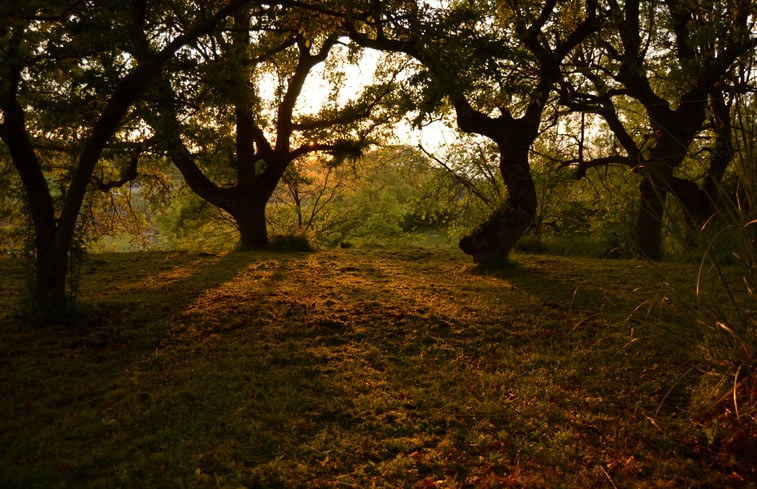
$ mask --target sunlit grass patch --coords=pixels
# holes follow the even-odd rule
[[[215,256],[186,253],[95,256],[91,270],[83,279],[84,300],[100,305],[102,315],[91,323],[63,330],[27,329],[6,317],[3,321],[2,370],[0,485],[4,487],[607,487],[726,487],[738,465],[723,465],[709,455],[713,450],[690,421],[689,408],[698,377],[692,369],[691,346],[672,310],[660,299],[652,309],[636,307],[651,296],[660,278],[642,262],[515,256],[517,266],[498,273],[477,273],[461,253],[453,250],[414,248],[369,250],[356,248],[302,254],[235,252]],[[670,280],[688,280],[691,270],[663,270]],[[22,276],[8,274],[1,286],[12,288]]]

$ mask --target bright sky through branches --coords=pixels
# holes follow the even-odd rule
[[[340,63],[339,68],[343,73],[341,86],[335,96],[335,100],[340,107],[357,98],[367,86],[376,81],[375,74],[378,64],[381,60],[381,53],[371,49],[365,49],[361,54],[356,63]],[[454,130],[440,121],[431,122],[420,129],[413,128],[409,121],[403,121],[394,129],[394,134],[397,139],[396,143],[414,146],[421,144],[425,147],[434,150],[445,144],[450,143],[457,137]],[[322,63],[313,69],[307,79],[297,107],[301,113],[314,114],[327,104],[334,88],[333,81],[329,81],[327,72],[328,64]]]

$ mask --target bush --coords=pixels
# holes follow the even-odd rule
[[[277,235],[270,238],[269,248],[274,251],[285,252],[310,252],[314,250],[307,237],[300,235]]]
[[[516,243],[515,248],[518,251],[526,253],[543,253],[548,250],[541,240],[531,236],[524,236]]]

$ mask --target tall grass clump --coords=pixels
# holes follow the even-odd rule
[[[757,315],[757,201],[757,153],[754,146],[757,133],[752,112],[736,104],[736,119],[739,123],[734,129],[734,158],[732,163],[737,182],[730,191],[730,202],[719,206],[721,211],[707,222],[702,230],[702,241],[699,271],[696,284],[695,320],[702,332],[701,350],[705,367],[701,383],[694,399],[694,408],[708,441],[726,450],[757,460]]]

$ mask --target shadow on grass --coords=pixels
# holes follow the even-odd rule
[[[231,280],[242,270],[260,257],[252,252],[236,252],[220,255],[204,253],[178,252],[171,253],[149,252],[136,254],[107,254],[90,257],[84,264],[79,294],[84,313],[80,322],[58,325],[52,325],[39,331],[41,335],[50,335],[71,341],[78,347],[95,350],[113,348],[119,350],[127,347],[132,351],[153,347],[154,340],[164,334],[172,318],[207,290],[221,285]]]
[[[72,487],[91,476],[92,467],[113,462],[110,457],[122,457],[117,448],[131,432],[122,423],[143,408],[143,399],[133,393],[133,372],[154,354],[156,347],[169,330],[174,317],[204,291],[227,282],[259,257],[255,254],[238,252],[222,256],[191,253],[154,253],[97,255],[85,263],[81,287],[82,299],[90,309],[85,322],[31,328],[7,316],[0,323],[4,340],[0,349],[0,432],[3,436],[0,451],[0,487]]]
[[[655,292],[649,287],[651,271],[646,263],[636,260],[601,260],[577,258],[573,259],[550,257],[539,255],[519,255],[519,260],[497,268],[474,268],[473,273],[482,276],[490,276],[506,281],[536,297],[540,297],[548,308],[592,314],[601,312],[616,320],[630,317],[639,306],[649,299]]]
[[[571,424],[562,410],[593,416],[594,425],[610,428],[622,421],[638,395],[630,389],[628,404],[608,405],[628,356],[608,363],[604,350],[596,350],[594,338],[545,336],[542,322],[556,320],[540,306],[543,300],[568,305],[576,282],[591,281],[595,272],[579,273],[567,263],[537,262],[525,257],[521,263],[484,281],[466,272],[460,254],[413,249],[372,252],[338,250],[316,254],[241,253],[222,256],[148,256],[138,261],[109,256],[93,266],[82,293],[102,308],[101,319],[67,338],[16,329],[2,347],[0,487],[371,487],[430,487],[424,482],[444,479],[462,486],[490,487],[522,460],[530,464],[534,481],[548,468],[562,465],[581,471],[571,454],[589,448],[600,454],[612,443],[625,447],[624,440],[601,438]],[[565,474],[557,473],[548,481],[530,487],[555,487]],[[531,447],[526,432],[547,439]],[[589,373],[580,371],[587,363],[607,369]],[[514,335],[535,326],[533,334]]]
[[[225,481],[246,487],[285,487],[281,475],[290,472],[291,455],[326,463],[330,440],[326,427],[347,427],[353,423],[351,395],[333,378],[337,374],[330,365],[330,346],[342,345],[343,322],[312,316],[302,298],[280,290],[284,284],[299,291],[300,279],[291,276],[312,254],[236,252],[221,256],[185,254],[102,255],[87,263],[82,288],[83,298],[96,307],[97,314],[86,323],[30,330],[6,320],[1,326],[7,339],[2,345],[0,423],[3,442],[0,451],[0,487],[16,488],[95,487],[215,487]]]

